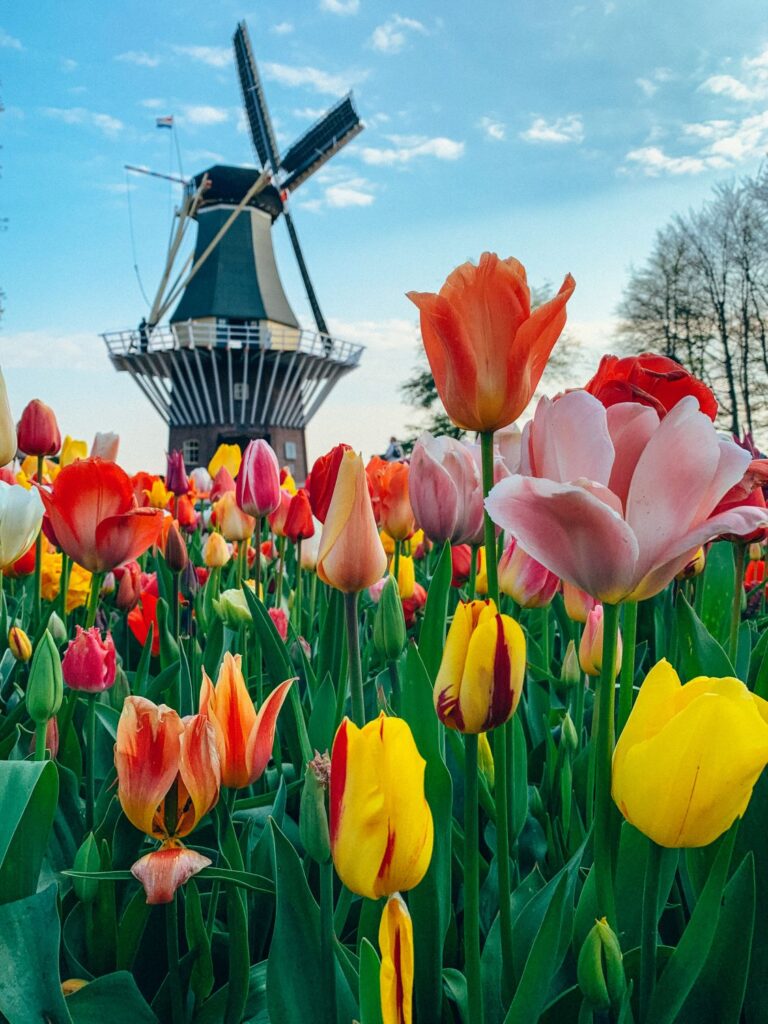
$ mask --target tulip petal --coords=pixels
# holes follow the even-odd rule
[[[522,404],[520,411],[525,407],[536,389],[555,345],[566,323],[566,304],[572,295],[576,285],[574,278],[567,274],[559,291],[552,299],[536,308],[518,329],[510,358],[507,384],[510,389],[521,390],[520,380],[525,381],[524,388],[527,398]]]
[[[180,780],[178,800],[178,819],[174,834],[180,837],[189,834],[218,801],[221,779],[220,763],[213,727],[203,715],[195,715],[184,721],[184,732],[180,739],[180,755],[179,770]]]
[[[632,588],[638,549],[636,537],[616,511],[582,487],[515,475],[503,480],[493,488],[486,500],[486,506],[492,519],[515,538],[530,555],[558,576],[602,601],[613,603],[622,599]]]
[[[241,656],[226,652],[221,665],[212,700],[209,693],[208,714],[215,718],[218,726],[216,733],[220,756],[222,785],[231,788],[241,788],[251,783],[246,753],[248,740],[257,721],[257,714],[248,692],[241,670]]]
[[[164,844],[161,848],[144,856],[132,866],[131,873],[144,886],[147,904],[153,905],[170,903],[177,889],[191,877],[212,863],[210,859],[183,846]]]
[[[412,1024],[412,996],[414,976],[414,956],[413,925],[407,908],[401,896],[397,893],[390,897],[382,913],[378,938],[382,958],[380,972],[380,996],[383,1024]]]
[[[653,408],[629,402],[624,402],[610,406],[606,411],[608,428],[615,450],[615,457],[608,486],[619,498],[624,508],[630,485],[639,458],[659,424],[659,415]]]
[[[277,718],[292,685],[295,680],[289,679],[278,685],[267,697],[260,708],[247,742],[246,757],[250,782],[255,781],[262,776],[272,755]]]
[[[93,571],[107,571],[127,561],[136,559],[158,540],[163,523],[164,516],[160,510],[145,508],[137,508],[126,513],[102,519],[98,524],[95,531],[96,558],[91,565],[85,565]]]
[[[583,478],[607,486],[614,459],[614,448],[607,426],[605,409],[597,399],[583,391],[573,391],[564,395],[554,402],[546,398],[541,399],[536,409],[532,433],[532,463],[535,468],[535,475],[564,483]]]

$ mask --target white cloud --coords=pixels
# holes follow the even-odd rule
[[[731,75],[714,75],[706,79],[700,86],[700,90],[731,99],[742,101],[751,101],[760,97],[760,92]]]
[[[305,107],[303,108],[295,108],[292,112],[293,116],[300,119],[316,121],[326,113],[326,108]]]
[[[504,123],[495,118],[484,116],[479,120],[479,126],[488,139],[495,141],[501,141],[505,139],[506,133],[506,127]]]
[[[571,114],[549,121],[542,117],[536,117],[529,128],[519,136],[526,141],[561,144],[570,142],[581,143],[584,138],[584,130],[582,118],[579,114]]]
[[[709,121],[694,123],[688,123],[683,125],[683,134],[687,136],[704,140],[711,140],[719,138],[726,134],[733,124],[731,120],[709,120]]]
[[[222,47],[199,45],[174,45],[173,49],[178,55],[187,56],[194,60],[198,61],[215,68],[229,67],[233,60],[232,51],[227,47]]]
[[[23,50],[24,48],[20,40],[14,37],[1,28],[0,29],[0,48],[6,48],[19,50]]]
[[[68,73],[72,72],[78,68],[78,63],[76,60],[69,58],[62,58],[60,64],[61,70]]]
[[[158,98],[148,98],[140,101],[141,106],[147,109],[154,110],[163,108],[167,105],[165,100]]]
[[[444,137],[399,136],[394,135],[386,138],[395,145],[386,148],[370,147],[363,147],[360,152],[361,158],[366,164],[374,166],[387,166],[408,163],[417,157],[429,156],[442,160],[456,160],[463,156],[466,144]]]
[[[283,21],[272,26],[270,30],[273,33],[279,35],[284,35],[291,34],[294,30],[294,25],[288,21]]]
[[[320,8],[325,11],[338,15],[344,16],[353,15],[357,13],[359,9],[359,0],[320,0]]]
[[[746,69],[757,71],[761,77],[764,73],[768,73],[768,45],[764,50],[754,58],[745,58],[742,63]]]
[[[635,80],[635,82],[642,90],[646,97],[652,97],[658,90],[659,86],[649,78],[640,77]]]
[[[48,107],[42,109],[43,115],[69,125],[82,125],[95,127],[108,137],[114,137],[126,127],[122,121],[107,114],[91,111],[81,107],[69,108],[60,108]]]
[[[418,20],[395,14],[387,20],[387,21],[375,28],[370,40],[370,45],[379,52],[390,55],[400,53],[407,43],[409,34],[415,33],[427,35],[427,28]]]
[[[710,145],[709,150],[713,157],[719,157],[727,163],[736,163],[743,160],[763,156],[768,148],[768,109],[758,114],[743,119],[732,131],[722,134]]]
[[[318,184],[325,184],[321,196],[299,201],[299,206],[312,212],[319,212],[325,208],[368,207],[375,201],[374,185],[363,177],[352,177],[341,168],[335,174],[332,169],[327,169],[317,176]]]
[[[229,111],[225,108],[218,107],[210,105],[188,105],[183,107],[183,111],[181,119],[185,124],[200,126],[205,126],[223,123],[229,120]]]
[[[145,67],[152,68],[159,66],[161,62],[161,58],[156,55],[152,55],[144,51],[128,51],[116,56],[115,59],[119,61]]]
[[[273,62],[268,62],[262,65],[265,78],[275,81],[282,85],[293,87],[305,87],[310,88],[319,93],[337,96],[346,93],[352,85],[366,78],[368,73],[359,71],[336,74],[326,72],[310,66],[295,67]]]
[[[690,174],[698,174],[706,170],[709,165],[705,159],[695,156],[671,156],[665,153],[660,147],[652,146],[637,148],[627,153],[626,160],[642,168],[646,175],[656,177],[663,173],[668,173],[673,175]]]

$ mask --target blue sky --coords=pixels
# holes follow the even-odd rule
[[[36,395],[56,407],[64,431],[89,438],[97,428],[120,431],[126,468],[161,468],[166,440],[164,427],[129,377],[112,371],[97,332],[135,325],[146,310],[133,269],[129,222],[130,202],[140,274],[149,293],[160,274],[176,193],[164,183],[123,173],[124,162],[176,170],[169,132],[155,129],[155,116],[174,114],[185,172],[196,172],[215,162],[252,163],[231,51],[231,35],[239,18],[246,18],[281,146],[286,146],[351,86],[367,129],[294,195],[293,213],[321,305],[337,334],[369,345],[361,367],[339,386],[308,429],[311,457],[343,438],[370,454],[414,417],[399,401],[398,386],[414,363],[418,321],[404,291],[437,289],[453,266],[488,249],[523,259],[533,283],[559,283],[567,270],[578,280],[569,315],[573,330],[596,355],[610,345],[615,310],[631,264],[643,262],[656,231],[673,213],[701,203],[716,181],[755,171],[768,145],[768,25],[754,0],[654,2],[624,0],[427,2],[423,0],[300,0],[286,4],[94,2],[7,4],[0,16],[0,77],[2,150],[0,276],[7,310],[0,326],[0,356],[15,412]],[[282,223],[277,225],[276,249],[285,287],[299,316],[309,324],[309,312]]]

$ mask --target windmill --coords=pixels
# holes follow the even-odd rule
[[[260,170],[218,164],[183,182],[184,192],[163,273],[149,314],[137,329],[102,334],[115,369],[128,372],[169,426],[169,447],[183,450],[188,466],[205,465],[220,442],[244,444],[253,437],[265,437],[300,479],[307,474],[304,428],[340,378],[358,365],[363,347],[331,337],[312,284],[289,208],[289,196],[364,128],[350,95],[345,96],[280,155],[245,22],[239,23],[232,41],[249,130]],[[281,284],[272,243],[272,228],[281,217],[285,222],[315,323],[315,330],[302,329]],[[193,221],[198,224],[194,251],[176,268],[188,227]]]

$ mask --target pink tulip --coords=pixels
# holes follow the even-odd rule
[[[481,482],[475,461],[468,447],[450,437],[437,437],[425,432],[416,443],[411,456],[409,486],[411,503],[417,522],[431,540],[438,542],[449,540],[455,544],[462,544],[475,537],[482,529],[483,515]]]
[[[601,675],[603,651],[604,631],[604,617],[603,606],[598,604],[589,612],[579,647],[579,663],[582,670],[587,675],[595,677]],[[619,631],[617,637],[617,646],[615,662],[615,676],[619,673],[621,666],[623,651],[621,632]]]
[[[210,499],[213,503],[225,494],[236,491],[235,481],[226,466],[222,465],[217,472],[213,480],[210,492]]]
[[[116,673],[116,653],[111,634],[107,632],[103,641],[99,630],[95,627],[85,630],[77,625],[75,639],[70,641],[62,661],[62,671],[64,682],[72,689],[89,692],[99,692],[109,688],[114,684]]]
[[[526,551],[557,575],[607,604],[649,598],[660,592],[693,557],[700,546],[724,533],[747,536],[768,521],[766,509],[739,506],[717,513],[716,508],[723,495],[743,477],[751,456],[731,440],[719,436],[711,420],[699,411],[695,397],[684,398],[660,421],[655,409],[625,402],[606,408],[585,391],[573,391],[554,401],[542,399],[524,432],[521,471],[532,475],[513,475],[495,486],[485,503],[494,522],[515,536]]]
[[[117,461],[120,439],[118,434],[111,432],[96,432],[90,454],[91,457],[98,457],[108,461]]]
[[[525,552],[512,537],[498,564],[498,578],[500,590],[509,596],[524,608],[537,608],[549,606],[554,597],[559,585],[559,578]]]
[[[262,439],[250,441],[245,450],[237,479],[237,502],[241,509],[253,517],[261,517],[272,513],[280,502],[280,470],[276,454],[268,443]]]

